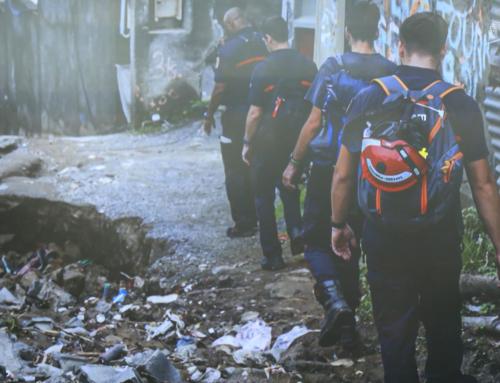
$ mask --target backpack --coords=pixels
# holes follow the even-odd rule
[[[302,128],[310,114],[312,107],[304,98],[311,83],[300,80],[301,70],[306,62],[305,57],[299,54],[294,68],[290,72],[295,78],[285,77],[282,69],[276,67],[276,64],[271,61],[267,61],[278,78],[277,83],[270,89],[271,93],[270,99],[274,101],[274,108],[265,112],[263,117],[263,121],[259,130],[258,137],[258,146],[265,150],[273,150],[288,157],[294,148],[300,134]]]
[[[344,124],[346,111],[352,99],[362,90],[370,85],[369,81],[352,77],[349,74],[349,69],[344,66],[342,56],[334,56],[334,61],[338,67],[338,71],[329,78],[325,79],[327,91],[327,96],[322,114],[323,120],[323,128],[319,135],[311,142],[310,146],[313,162],[319,165],[328,165],[335,166],[341,146],[340,140],[342,131]]]
[[[443,103],[443,98],[454,91],[463,89],[441,81],[436,81],[423,90],[409,90],[397,76],[391,76],[372,81],[381,85],[387,96],[381,107],[364,114],[368,125],[363,134],[358,183],[358,199],[360,207],[366,216],[383,229],[397,231],[419,230],[427,228],[441,221],[459,200],[459,192],[463,176],[463,157]]]

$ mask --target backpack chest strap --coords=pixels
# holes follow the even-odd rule
[[[372,80],[371,84],[375,83],[379,84],[386,94],[387,95],[397,92],[407,91],[408,87],[404,83],[398,76],[395,75]]]

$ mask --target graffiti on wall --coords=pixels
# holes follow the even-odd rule
[[[489,41],[488,33],[491,22],[482,16],[489,13],[489,3],[481,0],[385,0],[384,5],[380,4],[382,16],[379,24],[380,36],[376,43],[376,50],[392,60],[398,63],[398,54],[397,47],[399,39],[399,27],[403,20],[416,12],[429,11],[435,11],[441,14],[449,24],[448,49],[442,65],[442,73],[445,80],[449,82],[464,86],[468,93],[475,98],[479,97],[478,90],[482,89],[487,81],[487,75],[489,63]]]

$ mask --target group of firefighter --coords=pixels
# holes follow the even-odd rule
[[[271,272],[285,268],[275,214],[275,192],[279,190],[292,255],[304,254],[315,280],[314,293],[326,312],[319,338],[320,346],[327,347],[339,343],[348,350],[360,342],[355,316],[361,297],[359,285],[361,246],[365,255],[375,323],[380,340],[385,383],[420,383],[415,356],[415,345],[420,323],[424,324],[428,355],[424,373],[428,383],[478,382],[474,377],[462,374],[461,299],[459,288],[462,226],[460,188],[465,169],[480,218],[495,247],[497,266],[500,259],[500,200],[495,179],[490,170],[482,113],[477,103],[460,87],[444,82],[440,73],[441,62],[447,49],[448,24],[438,13],[416,13],[402,22],[399,31],[399,66],[374,51],[374,43],[378,38],[379,8],[374,4],[359,0],[346,10],[345,36],[350,52],[327,59],[318,71],[314,62],[290,47],[288,23],[280,16],[270,17],[258,29],[252,26],[241,9],[231,8],[224,17],[225,38],[219,49],[212,97],[204,119],[204,130],[208,135],[216,127],[215,114],[221,104],[226,106],[221,118],[222,132],[220,137],[227,193],[235,226],[227,229],[227,237],[234,238],[254,236],[259,230],[263,256],[261,268]],[[299,184],[306,174],[306,197],[302,208]]]

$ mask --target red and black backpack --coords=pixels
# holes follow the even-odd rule
[[[367,127],[364,132],[359,170],[358,195],[359,205],[366,216],[383,228],[393,230],[417,230],[429,227],[443,219],[457,201],[463,176],[463,157],[458,144],[458,140],[453,131],[443,100],[451,92],[464,89],[438,80],[422,90],[410,90],[396,75],[375,80],[387,94],[385,101],[378,109],[366,113]]]

